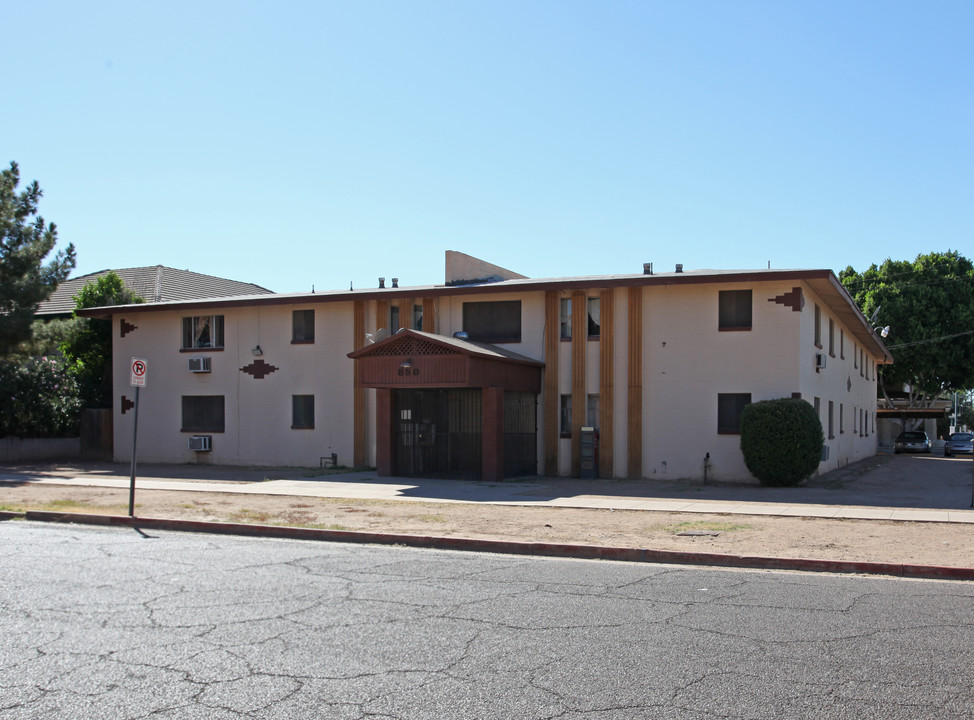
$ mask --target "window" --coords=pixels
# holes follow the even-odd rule
[[[312,308],[308,310],[295,310],[292,314],[292,344],[314,343],[315,339],[315,312]]]
[[[224,317],[220,315],[208,315],[204,316],[184,317],[182,321],[182,349],[224,348]]]
[[[821,418],[820,412],[820,408],[821,402],[819,397],[813,397],[813,406],[817,417]]]
[[[841,402],[839,405],[839,431],[840,435],[844,433],[844,406]]]
[[[570,339],[572,336],[572,303],[570,298],[562,298],[560,301],[560,339]]]
[[[844,348],[844,329],[840,328],[840,359],[845,359]]]
[[[572,429],[572,397],[570,394],[560,395],[560,433],[561,437],[570,437]]]
[[[858,344],[854,343],[853,355],[854,363],[854,367],[856,370],[859,366],[859,358],[858,360],[859,355]]]
[[[829,355],[834,358],[835,356],[835,329],[834,320],[829,317],[828,326],[829,350]]]
[[[719,330],[725,331],[730,330],[750,330],[752,326],[752,290],[730,290],[728,291],[719,291]]]
[[[834,439],[834,405],[833,401],[828,401],[828,414],[827,418],[828,428],[828,439]]]
[[[467,302],[463,304],[463,328],[471,340],[490,343],[513,343],[521,341],[521,300],[508,301]]]
[[[390,309],[390,321],[389,326],[390,334],[395,334],[400,328],[400,310],[398,305],[393,305]]]
[[[588,339],[598,339],[600,336],[601,325],[600,320],[600,298],[596,297],[587,298],[587,311]]]
[[[423,304],[414,304],[412,322],[411,328],[422,332],[423,329]]]
[[[821,309],[819,305],[815,303],[814,310],[814,343],[817,348],[822,348],[821,327]]]
[[[718,434],[740,434],[740,416],[744,408],[751,403],[751,393],[733,393],[731,394],[718,394]]]
[[[589,394],[587,397],[586,420],[586,425],[594,428],[598,428],[600,424],[599,414],[600,412],[600,398],[598,394]]]
[[[225,432],[225,422],[224,395],[215,396],[182,396],[182,409],[181,432]]]
[[[292,395],[292,429],[313,429],[315,425],[314,414],[314,395]]]

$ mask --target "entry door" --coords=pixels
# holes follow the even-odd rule
[[[479,389],[426,389],[422,390],[393,390],[393,411],[394,475],[406,477],[437,477],[471,479],[479,479],[481,475],[481,393]]]

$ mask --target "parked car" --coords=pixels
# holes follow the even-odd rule
[[[930,453],[932,445],[930,440],[925,431],[902,431],[895,440],[894,449],[894,453],[907,452],[913,452]]]
[[[974,454],[974,433],[966,432],[955,432],[950,435],[946,442],[944,450],[945,457],[957,454]]]

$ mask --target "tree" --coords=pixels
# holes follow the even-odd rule
[[[34,314],[40,302],[47,299],[75,266],[75,253],[73,245],[69,244],[65,250],[60,251],[45,265],[44,260],[54,248],[57,241],[56,226],[52,223],[45,225],[45,220],[36,213],[42,192],[36,181],[17,194],[20,177],[18,164],[11,161],[10,168],[0,172],[0,357],[6,356],[17,344],[29,338]]]
[[[935,398],[947,391],[974,388],[974,292],[974,264],[956,251],[919,255],[913,262],[887,260],[880,266],[873,265],[861,274],[848,266],[838,277],[867,317],[876,315],[876,324],[891,328],[886,344],[894,356],[894,364],[883,367],[879,375],[880,388],[888,401],[891,390],[907,390],[911,408],[929,407]]]
[[[109,272],[94,281],[88,281],[74,297],[76,302],[75,319],[59,348],[69,364],[79,383],[81,396],[86,407],[111,407],[111,365],[112,351],[111,322],[103,319],[77,317],[77,311],[88,308],[137,303],[144,303],[144,299],[126,287],[120,277],[115,272]]]

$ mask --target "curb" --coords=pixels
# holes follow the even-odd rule
[[[170,519],[40,511],[10,512],[0,512],[0,520],[22,519],[43,522],[121,527],[257,537],[365,544],[396,545],[419,548],[546,557],[613,560],[618,561],[752,569],[783,570],[845,574],[867,574],[919,579],[974,581],[974,568],[854,561],[778,558],[724,554],[583,545],[527,542],[411,535],[233,523],[219,523]]]

